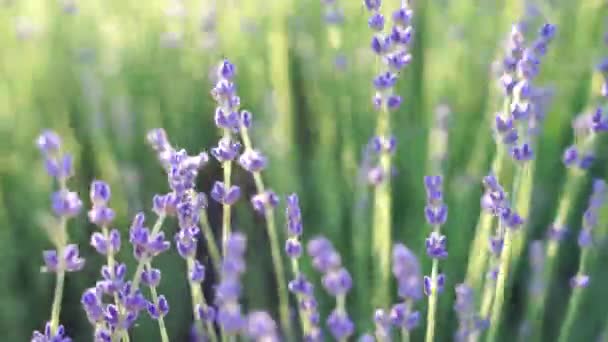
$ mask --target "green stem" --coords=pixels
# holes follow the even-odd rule
[[[342,315],[346,315],[346,310],[345,301],[346,299],[344,294],[341,294],[336,297],[336,309],[338,313]],[[340,339],[339,342],[346,342],[348,338],[344,337]]]
[[[231,232],[231,206],[228,204],[223,204],[223,209],[222,232],[222,241],[223,255],[226,255],[227,240]],[[232,162],[229,160],[223,163],[223,173],[225,188],[227,192],[231,185],[230,179],[231,175],[231,170]]]
[[[303,336],[306,336],[310,331],[310,324],[309,318],[305,311],[302,308],[300,304],[302,299],[302,295],[300,293],[296,293],[296,296],[298,312],[299,317]],[[291,261],[292,271],[294,278],[298,277],[300,273],[299,266],[297,258],[292,258]]]
[[[195,261],[193,256],[189,256],[186,261],[187,261],[188,277],[192,301],[193,316],[194,316],[196,328],[199,335],[202,335],[205,330],[203,327],[201,319],[197,311],[197,305],[199,305],[205,309],[207,308],[207,304],[204,297],[199,284],[190,280],[190,274],[193,269]],[[212,322],[206,320],[205,325],[206,331],[211,341],[212,342],[217,342],[217,336]]]
[[[502,310],[504,302],[506,283],[508,276],[511,257],[511,248],[513,237],[513,231],[510,227],[505,227],[504,242],[502,250],[499,257],[499,264],[494,299],[494,304],[492,308],[492,313],[490,321],[490,326],[488,336],[488,342],[494,342],[498,337],[498,333],[500,325]],[[513,181],[513,190],[510,195],[512,204],[512,209],[517,199],[517,195],[520,189],[526,169],[526,165],[521,166],[516,166],[515,175]]]
[[[431,284],[429,299],[428,309],[427,316],[427,326],[425,338],[425,342],[433,342],[435,338],[435,327],[437,299],[438,293],[436,284],[438,275],[438,264],[439,262],[437,258],[434,258],[432,263]]]
[[[169,339],[164,320],[164,317],[160,314],[157,320],[159,327],[162,342],[169,342]],[[158,305],[158,296],[157,291],[155,286],[150,286],[150,290],[152,299],[152,303],[156,306]],[[148,271],[152,269],[150,261],[149,260],[145,263],[145,267]]]
[[[561,327],[558,342],[567,342],[571,340],[570,337],[574,323],[579,311],[581,303],[584,288],[574,287],[569,301],[566,313],[565,318]],[[579,269],[578,274],[585,274],[586,264],[589,257],[590,252],[589,248],[583,248],[583,249],[579,263]]]
[[[212,264],[218,273],[220,271],[221,259],[220,253],[214,238],[208,218],[206,210],[201,210],[200,215],[200,223],[203,236],[206,241],[209,254],[211,258]]]
[[[270,242],[271,255],[273,263],[278,290],[279,308],[279,314],[281,325],[289,341],[293,339],[293,331],[290,323],[289,306],[289,302],[287,288],[285,280],[285,270],[282,257],[281,256],[279,240],[276,228],[273,206],[265,205],[264,212],[266,223],[267,232],[269,236]],[[265,187],[262,176],[260,172],[253,172],[253,176],[257,192],[261,194],[265,192]],[[253,147],[247,128],[241,127],[240,134],[246,150],[251,150]]]
[[[68,237],[67,236],[67,218],[64,216],[60,216],[58,224],[58,236],[56,245],[57,251],[58,265],[56,282],[54,292],[54,297],[51,312],[51,334],[55,335],[58,329],[63,293],[65,277],[65,264],[63,256],[65,248],[67,244]],[[59,179],[59,191],[67,191],[67,187],[64,179]]]

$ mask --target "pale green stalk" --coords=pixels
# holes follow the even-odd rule
[[[470,249],[476,253],[470,253],[466,276],[465,283],[472,287],[474,291],[478,291],[481,287],[483,280],[482,275],[486,274],[486,266],[488,258],[488,254],[487,243],[491,233],[492,229],[493,216],[486,213],[482,209],[476,228],[474,238]],[[503,148],[498,147],[492,164],[492,171],[497,178],[501,179],[505,172],[507,156]],[[506,97],[503,103],[503,112],[508,114],[511,103],[511,97]]]
[[[226,249],[227,241],[230,235],[231,231],[231,205],[225,203],[223,204],[222,229],[222,247],[223,255],[226,255]],[[222,163],[223,171],[223,175],[226,192],[230,189],[231,185],[231,174],[232,160],[227,160]],[[231,134],[229,129],[225,129],[223,139],[231,139]]]
[[[342,315],[346,315],[345,300],[346,299],[344,294],[341,294],[336,297],[336,308],[338,313]],[[339,340],[339,342],[346,342],[348,338],[344,337]]]
[[[200,219],[199,219],[203,236],[206,241],[209,254],[211,258],[212,263],[217,272],[220,272],[221,258],[220,253],[214,238],[208,218],[206,210],[200,210]]]
[[[425,341],[430,342],[434,341],[435,337],[436,313],[437,308],[438,294],[437,281],[439,269],[439,261],[437,258],[433,258],[431,276],[431,285],[428,303],[427,320],[427,325]],[[440,231],[440,225],[435,225],[433,231],[439,233]]]
[[[496,341],[498,334],[505,294],[506,280],[508,275],[511,258],[511,247],[514,231],[510,227],[505,227],[506,229],[504,236],[504,244],[499,258],[500,262],[497,277],[494,299],[494,304],[492,308],[492,313],[490,321],[490,327],[488,335],[488,341],[492,342]],[[517,166],[513,182],[512,201],[514,203],[517,197],[517,193],[520,189],[523,177],[527,169],[525,165]]]
[[[55,335],[58,327],[62,301],[65,276],[65,265],[63,256],[67,241],[67,218],[63,216],[59,218],[58,226],[59,234],[56,245],[58,260],[57,278],[54,291],[54,297],[51,312],[51,335]],[[66,183],[64,179],[59,179],[59,187],[60,191],[67,191]]]
[[[266,222],[267,232],[269,236],[270,242],[271,255],[273,262],[278,289],[279,307],[279,314],[282,327],[288,339],[293,339],[293,334],[290,322],[289,311],[289,304],[287,288],[285,280],[285,273],[283,261],[281,255],[279,241],[274,216],[274,208],[268,204],[264,205],[264,214]],[[252,172],[257,191],[260,195],[265,192],[265,188],[261,172]],[[253,148],[251,140],[246,127],[242,126],[240,131],[245,150],[252,150]]]
[[[586,172],[573,168],[569,168],[567,174],[559,204],[558,209],[553,225],[557,229],[564,229],[568,218],[586,178]],[[549,288],[545,286],[540,294],[529,301],[527,312],[527,318],[531,325],[531,335],[535,341],[542,338],[542,317],[544,313]],[[556,266],[557,257],[559,253],[560,241],[556,239],[549,239],[547,243],[546,252],[546,258],[544,279],[547,284],[551,282],[553,278]],[[595,148],[595,136],[593,135],[583,143],[583,150],[592,152]]]
[[[563,322],[561,325],[558,342],[566,342],[571,341],[570,336],[575,320],[577,317],[581,305],[582,293],[586,289],[574,286],[572,292]],[[586,265],[588,260],[590,256],[590,248],[583,248],[583,249],[579,263],[579,267],[578,274],[581,275],[585,274],[586,270]]]
[[[164,317],[160,314],[157,320],[159,327],[162,342],[169,342],[169,339],[164,320]],[[152,303],[156,306],[158,305],[158,296],[157,291],[155,286],[150,286],[150,291],[152,299]],[[152,269],[151,263],[149,259],[145,264],[145,266],[144,266],[148,271]]]
[[[401,328],[401,332],[402,342],[409,342],[410,340],[410,333],[408,329],[405,326]],[[411,312],[411,310],[413,306],[413,302],[411,298],[408,298],[405,303],[407,308],[406,312]]]
[[[195,320],[195,328],[200,336],[205,330],[211,341],[212,342],[217,342],[217,337],[213,323],[209,321],[205,322],[205,327],[204,329],[202,323],[197,310],[197,304],[206,309],[207,305],[199,284],[190,280],[190,275],[194,267],[195,260],[193,256],[188,256],[187,260],[187,264],[189,284],[191,294],[192,302],[193,315]]]
[[[302,331],[303,336],[306,336],[310,331],[310,321],[308,316],[302,308],[300,304],[302,299],[302,295],[300,293],[296,293],[297,305]],[[299,264],[297,258],[292,258],[291,260],[292,272],[295,278],[300,274],[299,268]]]

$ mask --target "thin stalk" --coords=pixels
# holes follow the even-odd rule
[[[344,315],[346,314],[345,305],[345,299],[346,299],[344,294],[343,294],[336,296],[336,308],[339,314]],[[339,342],[346,342],[348,338],[344,337],[340,339]]]
[[[271,257],[272,257],[276,280],[278,288],[279,310],[279,314],[281,325],[286,335],[289,340],[293,339],[293,333],[290,322],[288,293],[285,278],[285,270],[280,250],[279,240],[276,227],[274,215],[274,209],[269,205],[265,205],[264,213],[267,231],[270,241]],[[265,187],[261,172],[253,172],[253,176],[257,192],[261,194],[265,192]],[[252,143],[247,128],[241,127],[240,131],[242,140],[246,150],[253,149]]]
[[[431,284],[431,292],[429,296],[429,300],[427,316],[427,326],[425,338],[425,342],[430,342],[434,341],[435,335],[436,306],[437,306],[438,295],[436,283],[438,274],[438,264],[439,262],[437,258],[434,258],[432,263]]]
[[[506,228],[504,235],[504,244],[499,258],[500,262],[497,276],[496,287],[496,291],[494,297],[494,304],[492,308],[492,313],[490,321],[490,326],[488,336],[488,341],[493,342],[497,340],[500,323],[505,294],[506,281],[508,276],[511,257],[511,248],[514,231],[508,227],[504,227]],[[521,166],[517,166],[513,182],[513,190],[511,196],[512,203],[516,202],[517,194],[520,189],[523,177],[527,169],[525,165]]]
[[[561,326],[558,342],[566,342],[571,341],[570,336],[576,318],[577,318],[581,303],[584,288],[574,287],[569,301],[566,313],[565,318]],[[589,248],[584,248],[581,254],[581,257],[579,263],[579,269],[578,274],[585,274],[586,266],[588,260],[591,252]]]
[[[556,229],[564,229],[571,210],[585,180],[585,174],[579,170],[569,169],[567,174],[567,178],[565,183],[555,219],[553,224]],[[546,285],[538,296],[529,299],[530,303],[528,304],[527,315],[528,321],[531,322],[531,336],[536,340],[542,338],[542,319],[549,290]],[[547,243],[544,276],[545,284],[550,284],[555,272],[557,257],[559,252],[560,242],[558,239],[549,239]]]
[[[129,296],[132,296],[138,288],[141,280],[141,276],[144,270],[146,263],[148,262],[148,258],[143,257],[139,260],[134,274],[131,282],[131,286]],[[159,232],[165,219],[165,215],[159,215],[152,229],[151,236],[153,236]],[[123,341],[129,341],[128,331],[119,329],[114,333],[121,335]]]
[[[200,305],[202,307],[207,308],[207,304],[204,297],[199,284],[190,280],[189,274],[190,274],[194,266],[194,257],[190,255],[187,259],[187,264],[189,284],[191,294],[192,302],[193,315],[195,320],[195,324],[197,332],[201,335],[205,330],[203,327],[201,319],[197,311],[197,305]],[[212,322],[206,320],[205,325],[207,334],[212,342],[217,342],[217,336]]]
[[[220,272],[221,258],[220,253],[214,238],[208,218],[206,210],[201,210],[199,219],[203,236],[206,241],[209,254],[211,258],[212,263],[217,272]]]
[[[303,336],[306,336],[310,331],[310,323],[309,318],[305,311],[302,308],[300,304],[301,302],[302,296],[300,293],[296,293],[297,304],[298,312],[299,317]],[[291,261],[292,272],[295,278],[300,274],[299,268],[299,264],[297,258],[292,258]]]
[[[408,329],[405,326],[401,328],[401,332],[402,342],[409,342],[410,340],[410,333]],[[411,311],[413,304],[412,299],[407,299],[406,303],[405,303],[407,308],[407,312],[411,312]]]
[[[231,232],[231,206],[228,204],[223,204],[222,234],[222,241],[223,255],[226,255],[227,240]],[[223,173],[224,183],[227,191],[231,186],[231,173],[232,161],[228,160],[223,163]],[[226,129],[225,137],[230,137],[230,133]]]
[[[67,218],[63,216],[59,218],[58,226],[59,234],[58,242],[56,246],[57,247],[58,265],[56,282],[54,292],[54,297],[51,312],[51,334],[55,335],[59,325],[59,318],[61,309],[64,285],[65,277],[65,265],[63,256],[67,241]],[[66,191],[67,187],[64,179],[59,179],[59,187],[60,191]]]
[[[476,252],[470,253],[465,282],[477,292],[481,287],[483,279],[482,275],[485,274],[485,270],[488,258],[487,242],[491,234],[492,228],[493,217],[481,210],[479,219],[476,227],[476,231],[471,250]],[[507,156],[504,148],[497,146],[496,153],[492,162],[491,170],[499,180],[501,179],[506,167]],[[503,113],[509,113],[512,98],[508,95],[503,102]]]
[[[392,199],[391,198],[391,157],[389,153],[382,153],[380,156],[380,165],[385,178],[374,189],[373,231],[372,236],[374,258],[377,262],[375,278],[373,301],[376,307],[386,307],[389,301],[390,267],[390,256],[392,243],[391,236]],[[381,137],[387,136],[390,131],[390,116],[385,104],[383,105],[378,117],[376,130],[376,134]]]
[[[162,315],[159,315],[158,319],[157,319],[159,327],[162,342],[169,342],[169,339],[165,324],[164,319]],[[155,286],[150,286],[150,291],[152,299],[152,303],[156,306],[158,305],[158,296],[157,291]],[[151,264],[149,260],[145,263],[145,267],[147,270],[151,270]]]

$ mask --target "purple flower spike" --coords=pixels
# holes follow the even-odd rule
[[[299,200],[297,194],[294,193],[288,196],[287,199],[286,218],[287,216],[287,227],[288,233],[292,236],[296,237],[301,235],[303,231],[303,226],[300,207],[299,206]]]

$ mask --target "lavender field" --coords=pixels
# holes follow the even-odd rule
[[[0,341],[67,342],[212,341],[307,341],[608,342],[608,39],[608,2],[604,0],[434,0],[0,0],[0,137],[0,279]]]

